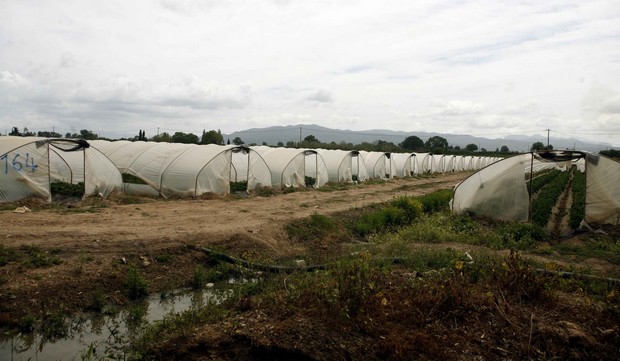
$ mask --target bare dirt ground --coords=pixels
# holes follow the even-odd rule
[[[40,315],[52,309],[64,309],[70,311],[88,306],[93,289],[102,289],[108,296],[108,302],[123,303],[124,298],[121,292],[127,264],[139,265],[149,283],[151,293],[181,286],[190,279],[194,268],[205,256],[186,246],[206,246],[233,251],[238,255],[248,252],[266,254],[273,260],[303,251],[302,245],[290,243],[283,226],[292,220],[306,217],[314,213],[327,214],[387,201],[399,196],[414,196],[453,187],[470,173],[454,173],[418,179],[401,179],[373,184],[364,184],[331,191],[307,190],[266,197],[252,195],[248,197],[233,196],[211,199],[165,200],[142,199],[144,203],[122,205],[116,199],[86,201],[80,204],[49,209],[37,210],[41,203],[26,203],[34,212],[16,213],[10,210],[1,212],[2,221],[0,244],[10,250],[25,246],[40,248],[46,255],[60,259],[60,264],[42,268],[25,266],[22,262],[11,262],[0,268],[0,276],[4,281],[0,286],[0,320],[12,324],[26,313]]]
[[[14,208],[0,212],[0,251],[10,255],[8,262],[0,263],[0,325],[19,326],[26,315],[43,319],[50,314],[88,309],[96,292],[105,295],[105,304],[122,304],[128,301],[124,285],[130,266],[137,267],[148,283],[149,292],[154,293],[175,289],[190,283],[197,264],[206,264],[208,257],[191,246],[211,247],[239,257],[277,262],[306,252],[313,245],[300,243],[288,238],[285,225],[313,214],[336,214],[371,204],[385,202],[400,196],[414,196],[453,187],[470,173],[455,173],[417,179],[404,179],[337,188],[328,191],[304,190],[264,197],[259,194],[208,199],[177,200],[131,199],[116,196],[106,200],[92,199],[76,204],[51,207],[41,202],[29,201],[13,205],[31,207],[33,212],[13,213]],[[414,287],[402,287],[414,281],[411,273],[396,270],[381,276],[382,297],[372,297],[354,320],[343,322],[325,307],[308,307],[311,300],[290,298],[289,303],[264,303],[250,296],[237,305],[239,310],[222,320],[157,338],[157,348],[145,359],[232,360],[355,360],[378,359],[402,360],[415,359],[475,360],[516,359],[616,359],[620,349],[617,306],[619,293],[614,287],[602,303],[581,292],[533,296],[533,292],[545,288],[529,273],[520,271],[516,261],[516,278],[504,277],[505,285],[487,285],[468,282],[462,275],[438,280],[418,278]],[[475,246],[443,243],[429,246],[475,251]],[[597,264],[594,268],[606,269],[610,264]],[[502,274],[508,266],[504,264],[496,271]],[[547,259],[539,255],[537,261],[544,263]]]

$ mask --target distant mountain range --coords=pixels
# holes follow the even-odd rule
[[[446,139],[450,145],[464,147],[469,144],[477,144],[479,149],[484,148],[489,151],[493,151],[506,145],[510,150],[522,152],[529,151],[533,143],[540,142],[547,145],[547,138],[539,135],[528,136],[518,135],[511,135],[504,138],[497,138],[493,139],[468,135],[421,132],[408,132],[385,130],[380,129],[360,131],[333,129],[311,124],[300,124],[302,125],[276,126],[261,128],[255,128],[234,132],[230,134],[224,134],[224,139],[231,141],[238,137],[247,144],[260,144],[265,143],[276,146],[278,142],[286,143],[290,141],[297,142],[310,134],[323,143],[340,142],[358,144],[364,142],[373,143],[381,140],[398,144],[402,142],[406,137],[414,135],[425,141],[432,136],[440,136]],[[570,138],[556,138],[552,137],[549,142],[556,149],[574,149],[597,153],[601,150],[612,149],[612,145],[608,143],[591,142]]]

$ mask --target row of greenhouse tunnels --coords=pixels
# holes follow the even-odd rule
[[[210,145],[96,140],[92,141],[9,136],[0,138],[0,149],[3,181],[0,185],[0,202],[11,202],[35,195],[51,201],[54,186],[65,183],[82,185],[84,196],[100,195],[105,197],[115,190],[134,195],[160,196],[167,198],[198,197],[206,193],[222,195],[237,191],[250,191],[264,187],[282,188],[287,187],[321,187],[328,183],[363,182],[370,179],[390,179],[394,177],[409,177],[425,173],[438,173],[481,169],[500,158],[465,156],[437,155],[425,153],[395,153],[310,149],[276,148],[264,146]]]
[[[205,194],[223,195],[239,191],[247,192],[266,187],[275,188],[322,187],[329,183],[350,183],[378,179],[387,180],[397,177],[412,177],[425,174],[470,171],[475,173],[455,187],[452,208],[455,213],[468,213],[476,216],[507,220],[536,222],[551,229],[567,223],[570,230],[588,223],[620,224],[620,163],[600,155],[574,151],[557,151],[522,154],[507,158],[443,155],[424,153],[397,153],[228,145],[205,145],[135,141],[79,140],[0,136],[0,171],[3,179],[0,183],[0,202],[13,202],[33,196],[51,200],[55,189],[75,185],[80,189],[79,196],[107,196],[114,191],[135,195],[171,198],[199,197]],[[570,213],[570,220],[561,222],[551,220]]]

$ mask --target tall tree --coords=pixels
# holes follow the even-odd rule
[[[192,133],[176,132],[172,135],[171,139],[173,143],[195,144],[198,143],[198,136]]]
[[[414,150],[412,151],[422,150],[424,147],[424,141],[418,137],[416,136],[407,136],[403,142],[399,144],[400,147],[407,150]]]
[[[435,153],[445,151],[448,147],[448,141],[444,138],[440,136],[434,136],[430,138],[425,142],[425,147]]]
[[[12,129],[10,133],[8,134],[11,136],[22,136],[21,132],[20,132],[18,127],[12,127]]]
[[[505,145],[501,146],[501,147],[500,151],[504,153],[508,153],[509,152],[509,148]]]
[[[313,135],[309,135],[304,138],[303,142],[310,143],[320,143],[320,141]]]
[[[478,150],[478,146],[477,145],[472,143],[473,144],[470,144],[466,145],[465,149],[470,152],[473,152]]]
[[[545,145],[541,142],[535,142],[531,147],[530,151],[540,151],[545,149]]]
[[[202,140],[201,138],[200,144],[215,144],[219,145],[223,144],[223,137],[220,131],[211,130],[206,132],[203,130]]]
[[[91,131],[86,129],[81,129],[79,134],[78,137],[79,138],[87,140],[94,140],[98,139],[98,135]]]
[[[37,134],[38,137],[53,138],[62,138],[62,136],[60,133],[47,131],[38,131]]]
[[[162,133],[157,135],[156,135],[151,138],[151,141],[158,142],[172,142],[172,138],[169,133],[165,132]]]
[[[235,137],[232,142],[234,143],[232,144],[238,145],[242,145],[244,144],[243,140],[239,137]]]

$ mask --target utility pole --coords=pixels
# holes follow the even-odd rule
[[[301,146],[302,138],[302,128],[300,125],[299,131],[300,129],[299,142],[299,147]]]
[[[159,136],[159,129],[160,129],[158,125],[157,132],[157,136]]]
[[[550,129],[547,129],[548,136],[547,137],[547,149],[549,149],[549,135]]]

